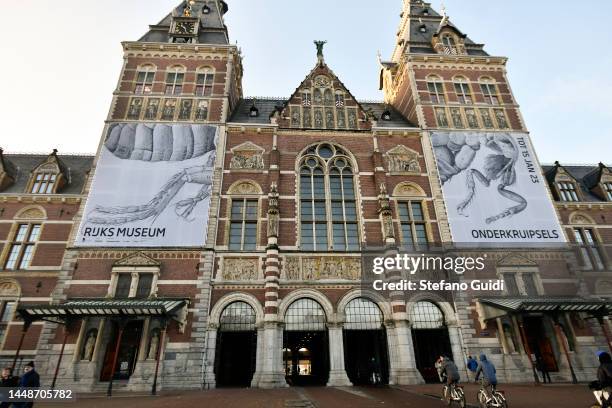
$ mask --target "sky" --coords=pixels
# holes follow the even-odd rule
[[[5,17],[0,28],[0,77],[3,81],[0,97],[0,146],[8,152],[49,152],[55,147],[62,153],[95,153],[122,65],[121,41],[136,40],[178,4],[180,0],[23,0],[18,2],[1,1],[0,12]],[[493,55],[507,56],[510,81],[541,162],[583,163],[612,162],[612,54],[610,50],[612,2],[608,0],[583,0],[579,3],[566,0],[446,0],[445,5],[452,22]],[[226,17],[231,43],[237,42],[243,52],[245,73],[243,84],[245,96],[289,96],[315,64],[317,54],[312,40],[326,40],[325,57],[328,64],[357,98],[363,100],[383,100],[382,92],[378,90],[377,52],[387,59],[393,50],[402,0],[227,0],[229,11]],[[440,0],[433,0],[432,6],[440,11]]]

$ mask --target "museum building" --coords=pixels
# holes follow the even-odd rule
[[[34,357],[44,380],[81,391],[203,388],[247,386],[265,388],[305,385],[409,384],[438,381],[433,363],[441,353],[454,359],[467,380],[466,357],[486,352],[497,367],[501,382],[538,381],[535,365],[545,365],[555,381],[588,380],[594,375],[597,350],[612,346],[610,340],[612,173],[608,166],[540,166],[506,75],[506,58],[490,55],[426,2],[404,0],[393,56],[380,62],[379,80],[384,102],[359,101],[325,61],[324,41],[317,41],[312,67],[304,67],[305,79],[285,98],[250,98],[243,96],[241,51],[230,43],[223,17],[229,6],[221,0],[183,2],[137,41],[123,43],[124,62],[96,157],[15,155],[0,154],[0,230],[2,359],[16,367]],[[486,256],[484,271],[459,275],[442,270],[434,277],[447,280],[504,279],[505,289],[497,292],[377,292],[364,285],[368,252],[374,249],[387,255],[441,251],[456,256]],[[390,271],[390,279],[410,278],[400,271]]]

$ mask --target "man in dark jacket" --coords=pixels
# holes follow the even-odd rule
[[[15,388],[18,384],[19,378],[12,375],[12,368],[6,366],[2,371],[0,379],[0,387],[7,388]],[[6,401],[0,402],[0,408],[7,408],[10,406],[10,402]],[[8,395],[2,395],[3,399],[8,397]]]
[[[458,383],[460,379],[459,371],[457,367],[454,362],[447,357],[441,355],[435,365],[437,369],[441,382],[445,382],[449,385]]]
[[[610,354],[606,352],[601,352],[598,357],[600,364],[597,374],[600,390],[593,391],[599,403],[603,407],[612,407],[612,358]]]
[[[487,394],[488,401],[492,398],[493,390],[497,385],[496,370],[494,364],[489,361],[484,353],[482,353],[479,358],[480,360],[476,374],[476,382],[482,374],[482,386]]]
[[[39,374],[35,371],[34,366],[34,362],[30,361],[24,368],[24,374],[21,378],[19,382],[19,387],[28,388],[35,388],[40,387],[40,379]],[[33,406],[35,404],[32,402],[24,402],[17,406],[19,407],[28,408]]]

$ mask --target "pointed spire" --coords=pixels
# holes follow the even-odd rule
[[[315,40],[314,43],[317,49],[317,57],[319,65],[324,65],[324,56],[323,51],[324,45],[328,42],[324,40],[323,41],[319,40]]]

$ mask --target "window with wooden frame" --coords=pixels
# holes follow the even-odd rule
[[[445,104],[446,100],[444,94],[444,86],[439,77],[429,77],[427,83],[428,90],[430,97],[431,103],[436,104]]]
[[[157,273],[145,271],[141,271],[135,272],[131,271],[129,272],[114,272],[115,275],[111,284],[114,285],[112,292],[114,298],[119,299],[135,298],[142,299],[149,298],[155,291],[158,272]]]
[[[10,322],[13,320],[14,314],[16,307],[16,301],[12,300],[4,300],[0,302],[0,345],[2,345],[7,332],[9,327]]]
[[[420,201],[407,200],[409,201],[398,201],[397,204],[401,228],[401,236],[402,244],[410,248],[426,248],[429,242],[427,233],[426,220],[423,207],[423,203]]]
[[[579,197],[578,197],[575,184],[571,182],[558,182],[557,187],[559,191],[559,195],[562,201],[571,202],[575,202],[579,201]]]
[[[444,34],[446,35],[442,35],[441,40],[444,47],[444,53],[447,54],[456,55],[458,52],[457,46],[457,42],[455,38],[452,34]]]
[[[155,73],[155,67],[151,66],[143,66],[137,71],[135,84],[134,91],[135,94],[149,94],[152,92]]]
[[[459,103],[464,104],[472,104],[472,97],[471,90],[468,83],[466,79],[462,77],[457,77],[454,81],[454,86],[455,90]]]
[[[58,177],[56,173],[46,172],[39,172],[34,175],[34,180],[31,187],[30,192],[32,194],[50,194],[54,192],[55,185]]]
[[[504,281],[505,291],[508,296],[538,296],[540,292],[537,274],[535,271],[528,271],[522,272],[505,272],[501,274]]]
[[[168,95],[180,95],[183,89],[184,73],[182,67],[173,67],[168,70],[166,77],[165,94]]]
[[[499,98],[496,85],[491,79],[485,78],[481,80],[480,86],[484,99],[485,103],[492,105],[499,105]]]
[[[300,161],[299,171],[300,189],[300,246],[304,250],[328,251],[326,250],[346,251],[359,249],[359,237],[354,174],[351,160],[345,151],[331,144],[324,143],[308,149]]]
[[[214,71],[209,67],[201,69],[197,74],[196,81],[196,96],[211,96],[213,91],[214,75]]]
[[[257,241],[258,209],[258,199],[254,198],[232,198],[231,207],[231,214],[229,238],[229,249],[239,251],[252,250],[256,249]]]
[[[601,250],[601,248],[596,239],[593,229],[589,228],[573,228],[574,236],[582,266],[589,270],[598,269],[596,270],[601,270],[605,269],[604,256]]]
[[[4,265],[6,270],[19,270],[28,268],[32,259],[35,247],[40,235],[41,229],[41,224],[19,224],[13,238],[12,242],[9,243],[9,249],[7,258]]]

